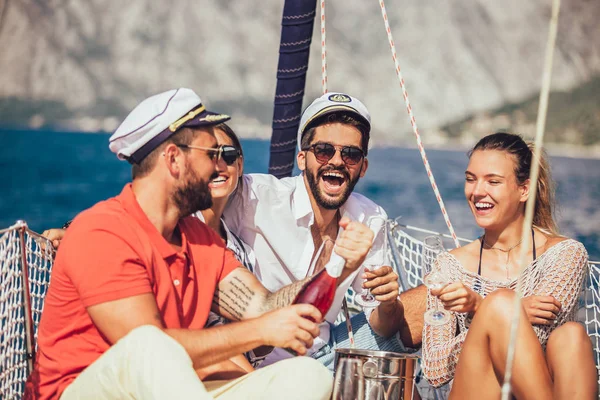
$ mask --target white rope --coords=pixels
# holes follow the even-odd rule
[[[0,229],[0,235],[1,235],[7,232],[12,231],[19,228],[26,227],[27,227],[27,225],[24,221],[20,220],[13,225],[9,227],[4,229]]]
[[[537,195],[537,185],[539,174],[541,149],[543,142],[551,78],[554,48],[556,39],[560,0],[553,0],[552,13],[548,38],[546,49],[546,53],[539,104],[536,126],[535,146],[533,152],[533,160],[530,175],[530,187],[528,200],[527,200],[521,240],[526,242],[531,230],[535,203]],[[518,286],[513,306],[513,315],[511,325],[504,380],[502,387],[502,400],[509,400],[511,389],[512,366],[513,366],[519,322],[522,292],[521,281]],[[526,262],[527,250],[527,246],[521,246],[519,257],[520,275]]]
[[[403,228],[407,230],[411,230],[422,233],[439,236],[444,238],[453,239],[452,235],[445,234],[435,231],[427,229],[417,227],[409,225],[401,224],[395,221],[394,220],[390,229],[394,229],[398,227]],[[471,242],[474,240],[460,237],[456,237],[460,242],[464,242],[466,244]]]
[[[321,45],[322,67],[322,86],[323,94],[328,93],[327,84],[327,72],[326,49],[326,40],[325,17],[325,0],[321,0],[320,5],[321,3]]]
[[[397,76],[399,80],[412,128],[416,138],[418,148],[422,158],[429,180],[441,210],[446,223],[456,247],[460,247],[459,241],[450,220],[440,193],[435,181],[434,177],[427,158],[425,150],[422,143],[416,122],[408,96],[404,81],[401,72],[392,35],[390,26],[388,21],[387,14],[383,0],[379,0],[382,14],[394,63]]]

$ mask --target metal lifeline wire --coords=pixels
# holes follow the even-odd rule
[[[547,43],[542,81],[536,125],[536,129],[535,146],[533,152],[533,163],[530,174],[530,188],[537,188],[540,164],[540,157],[544,134],[548,103],[554,51],[557,32],[558,18],[560,6],[560,0],[553,0],[552,7],[552,12]],[[517,293],[513,305],[513,312],[504,378],[501,391],[502,395],[502,400],[508,400],[511,392],[511,386],[512,368],[514,360],[519,322],[522,292],[522,282],[520,281],[516,289]],[[527,200],[521,240],[526,240],[531,230],[534,211],[535,202],[537,195],[537,190],[530,190],[530,194]],[[521,246],[518,265],[520,265],[519,276],[524,268],[527,254],[527,246]]]
[[[322,86],[323,94],[328,93],[327,84],[327,72],[326,49],[326,40],[325,17],[325,0],[320,0],[321,8],[321,50],[322,72]]]
[[[395,70],[400,83],[407,110],[416,139],[419,151],[421,155],[428,177],[446,223],[456,247],[460,247],[459,241],[450,220],[440,193],[436,183],[427,158],[425,150],[422,143],[414,115],[409,100],[404,80],[402,76],[390,27],[388,20],[387,14],[383,0],[379,0],[379,2],[389,42],[393,60],[395,64]]]

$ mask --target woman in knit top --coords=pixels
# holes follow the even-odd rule
[[[436,303],[452,313],[450,322],[440,326],[425,325],[423,333],[423,371],[432,385],[440,386],[454,379],[450,399],[498,399],[505,371],[514,296],[518,283],[522,287],[523,295],[511,384],[513,393],[518,399],[549,399],[554,398],[591,399],[597,396],[597,374],[590,340],[581,324],[574,322],[578,299],[587,270],[588,254],[581,243],[559,235],[552,215],[554,194],[547,161],[542,157],[532,229],[526,240],[521,241],[526,201],[531,190],[529,178],[533,149],[520,136],[506,133],[496,133],[481,139],[470,153],[465,183],[465,195],[476,222],[485,232],[480,238],[463,247],[441,255],[436,263],[448,276],[450,284],[428,295],[428,309]],[[520,272],[518,259],[522,247],[526,247],[526,267]]]

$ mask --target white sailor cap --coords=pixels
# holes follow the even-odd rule
[[[366,125],[370,132],[371,124],[371,118],[367,109],[363,103],[357,99],[349,95],[342,93],[330,92],[324,94],[312,102],[305,110],[302,115],[298,131],[298,149],[301,150],[301,140],[304,133],[325,115],[337,112],[344,112],[350,114]]]
[[[148,154],[181,128],[217,125],[230,119],[228,115],[211,112],[206,110],[199,96],[192,89],[180,88],[158,94],[146,99],[133,109],[109,139],[109,148],[121,159],[137,164],[141,162]]]

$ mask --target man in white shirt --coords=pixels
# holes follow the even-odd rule
[[[366,173],[368,166],[367,154],[370,130],[370,115],[365,106],[357,99],[342,93],[327,93],[314,101],[303,113],[298,134],[299,152],[296,159],[302,174],[296,177],[280,179],[264,174],[244,175],[243,182],[232,196],[224,214],[225,220],[230,228],[252,247],[256,255],[255,274],[268,290],[276,290],[293,282],[306,279],[319,270],[311,266],[321,244],[338,237],[340,218],[344,216],[368,226],[375,234],[373,246],[360,269],[340,276],[334,302],[321,327],[320,335],[308,353],[333,370],[334,348],[349,347],[346,324],[334,326],[334,322],[341,309],[343,297],[351,284],[358,293],[365,287],[370,288],[381,304],[352,318],[357,348],[393,351],[407,351],[402,342],[410,347],[419,342],[422,328],[422,314],[425,309],[425,295],[422,288],[404,293],[401,301],[398,295],[397,275],[387,266],[384,226],[387,216],[383,209],[362,195],[352,192],[356,183]],[[292,355],[281,349],[275,349],[262,365],[268,365]],[[405,312],[407,303],[413,310]]]

